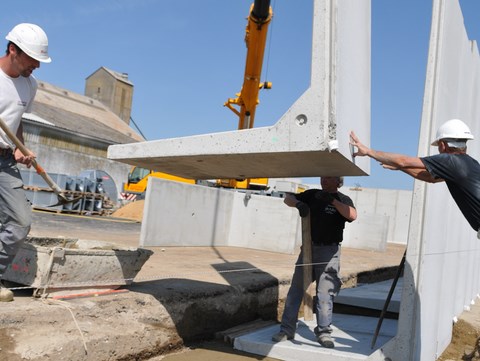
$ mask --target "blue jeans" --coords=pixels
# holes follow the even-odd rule
[[[31,206],[26,197],[21,176],[13,156],[4,157],[0,155],[0,278],[14,258],[19,249],[25,240],[30,230],[32,219],[32,213]]]
[[[333,309],[333,299],[338,293],[341,287],[341,280],[339,277],[341,248],[339,244],[324,246],[312,246],[313,277],[316,283],[316,298],[314,306],[316,314],[317,327],[315,331],[317,335],[326,332],[331,333],[331,328]],[[290,288],[288,292],[281,324],[281,330],[289,336],[293,337],[296,330],[298,318],[298,314],[304,293],[303,282],[303,267],[297,265],[301,265],[303,261],[303,252],[302,250],[297,261]]]

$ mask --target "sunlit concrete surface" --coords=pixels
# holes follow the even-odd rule
[[[355,316],[350,315],[334,314],[334,320],[332,337],[336,347],[332,349],[322,348],[315,338],[313,330],[316,325],[316,321],[305,321],[300,318],[294,340],[275,343],[271,341],[271,336],[280,330],[278,325],[271,326],[235,339],[234,348],[259,355],[272,357],[280,360],[297,361],[342,361],[365,360],[376,350],[371,348],[374,333],[379,319],[373,317]],[[381,329],[376,341],[376,347],[381,347],[396,334],[397,320],[384,319]]]
[[[272,335],[279,331],[279,325],[271,326],[235,339],[234,348],[255,354],[267,356],[290,361],[300,360],[305,361],[328,361],[367,360],[375,351],[383,346],[397,334],[397,320],[383,318],[375,342],[373,342],[380,318],[333,313],[333,331],[332,335],[335,345],[335,349],[326,349],[321,347],[314,337],[313,330],[316,325],[316,321],[299,320],[298,327],[294,340],[274,344],[271,340]],[[356,287],[342,289],[335,299],[336,304],[346,305],[364,309],[377,310],[379,317],[394,281],[390,280],[376,283],[360,285]],[[400,278],[397,283],[387,309],[390,312],[398,313],[404,279]],[[403,361],[408,359],[397,359]]]
[[[370,0],[314,0],[314,16],[312,40],[312,62],[310,87],[304,93],[273,126],[259,128],[119,145],[109,146],[108,158],[118,161],[194,179],[267,177],[271,178],[294,177],[309,177],[327,175],[345,175],[356,176],[369,174],[370,160],[363,158],[353,160],[349,143],[349,132],[354,129],[361,139],[369,143],[370,135]]]

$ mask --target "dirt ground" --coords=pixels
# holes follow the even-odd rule
[[[452,339],[451,343],[438,360],[441,361],[453,361],[464,360],[469,361],[480,360],[480,315],[480,304],[476,304],[471,307],[471,311],[467,311],[462,314],[454,325]]]
[[[438,361],[480,360],[480,320],[464,319],[461,318],[454,326],[452,341],[450,345],[440,357]],[[168,356],[162,356],[151,360],[154,361],[159,360],[172,361],[195,360],[227,360],[226,352],[232,354],[228,356],[228,360],[240,360],[257,359],[240,354],[235,355],[229,346],[223,347],[217,343],[208,343],[192,348],[186,348],[174,355]],[[124,218],[141,221],[143,216],[144,200],[129,203],[112,214],[113,217]],[[215,354],[223,355],[216,358]]]
[[[471,320],[460,319],[454,326],[452,342],[438,360],[443,361],[474,360],[480,360],[480,349],[477,349],[478,338],[480,337],[480,319],[477,324]],[[214,360],[212,352],[218,352],[209,350],[214,344],[207,345],[204,350],[201,345],[195,349],[186,348],[180,353],[170,356],[161,356],[165,361],[196,360]],[[143,214],[144,200],[135,201],[130,203],[114,212],[112,215],[114,217],[131,219],[141,221]],[[206,353],[207,358],[202,358],[202,353]],[[222,351],[228,351],[228,348]],[[245,357],[241,355],[237,357]]]
[[[452,340],[451,344],[440,357],[438,361],[480,360],[480,320],[461,319],[454,325]],[[201,360],[216,360],[215,353],[229,352],[232,348],[220,346],[220,350],[211,350],[211,348],[219,348],[217,343],[201,345],[192,349],[186,348],[179,353],[171,356],[162,356],[158,360],[163,359],[166,361]],[[115,217],[131,219],[142,221],[144,201],[140,201],[132,202],[114,212],[112,216]],[[257,359],[240,354],[238,355],[229,357],[228,360],[240,360]],[[218,360],[227,360],[219,356]]]
[[[163,318],[159,312],[158,300],[139,288],[132,297],[125,294],[112,295],[86,299],[71,300],[49,304],[43,300],[31,300],[31,290],[15,291],[15,302],[2,305],[0,323],[0,361],[18,361],[25,359],[41,361],[46,360],[64,360],[67,353],[69,360],[115,360],[184,361],[188,360],[209,361],[239,361],[258,360],[259,356],[234,351],[231,346],[220,342],[204,342],[193,345],[182,346],[181,339],[174,343],[166,335],[175,336],[175,325]],[[476,348],[477,339],[480,335],[480,309],[473,305],[474,312],[465,312],[454,326],[452,343],[439,359],[441,361],[480,360],[480,356]],[[124,226],[122,222],[103,222],[102,232],[117,240],[123,237],[130,239],[139,232],[140,224]],[[120,208],[111,217],[116,219],[142,220],[144,201],[137,201]],[[51,235],[58,227],[58,217],[52,217],[51,221],[43,218],[36,223],[41,224],[37,232]],[[87,230],[93,235],[100,230],[94,220],[87,219],[82,221],[82,226],[73,224],[68,229],[76,235],[87,224]],[[151,342],[145,349],[149,352],[142,355],[136,354],[136,358],[115,357],[132,353],[135,344]],[[86,359],[82,342],[84,336],[87,340],[98,334],[104,335],[92,344]],[[102,354],[101,350],[112,350],[108,347],[101,347],[101,343],[117,345],[114,354]],[[20,314],[16,312],[14,304],[25,302],[27,311]],[[158,328],[163,328],[165,337],[158,338]],[[52,340],[58,340],[56,350],[52,352]],[[22,340],[24,349],[18,350],[18,340]],[[170,251],[169,259],[179,257]],[[230,260],[232,256],[221,254],[225,259]],[[49,317],[54,308],[55,318]],[[165,353],[166,344],[172,347]],[[464,358],[464,354],[471,354],[471,358]],[[63,236],[72,236],[63,231]],[[43,349],[50,344],[49,351]],[[274,359],[262,357],[265,361]],[[29,356],[23,359],[21,354]],[[158,257],[166,256],[163,252]],[[149,271],[147,266],[144,271]]]

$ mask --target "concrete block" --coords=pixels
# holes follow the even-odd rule
[[[46,238],[34,237],[28,239],[22,246],[2,278],[14,282],[30,286],[35,289],[35,293],[40,292],[45,295],[54,292],[69,290],[92,288],[117,288],[122,285],[129,285],[153,252],[149,250],[139,248],[135,249],[122,247],[117,245],[101,241],[57,238]]]

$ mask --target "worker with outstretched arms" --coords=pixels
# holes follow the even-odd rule
[[[316,315],[317,325],[314,330],[318,342],[324,347],[333,349],[334,343],[331,336],[332,330],[333,300],[340,290],[341,282],[339,275],[340,265],[341,245],[345,223],[354,221],[358,215],[351,199],[337,190],[343,185],[343,177],[321,177],[321,183],[322,189],[311,189],[298,194],[287,194],[284,201],[285,205],[298,208],[301,218],[310,214],[313,277],[316,284],[316,295],[314,307]],[[302,265],[303,259],[303,248],[298,258],[285,304],[284,312],[282,317],[280,331],[271,337],[274,342],[279,342],[293,339],[296,331],[299,310],[304,294],[303,269]]]
[[[12,132],[23,142],[23,130],[21,122],[23,113],[30,111],[37,89],[37,83],[31,72],[40,67],[40,62],[50,63],[51,59],[48,55],[48,40],[44,31],[36,24],[22,23],[15,26],[6,36],[7,43],[6,54],[0,58],[0,116]],[[30,230],[32,213],[31,206],[23,189],[23,182],[16,163],[20,163],[30,167],[35,156],[32,151],[26,156],[16,147],[3,131],[0,131],[0,302],[13,301],[13,292],[2,284],[2,276],[25,240]]]
[[[440,126],[437,130],[436,139],[432,142],[432,146],[437,146],[439,154],[423,157],[416,157],[373,150],[361,143],[357,136],[352,131],[350,144],[358,149],[352,156],[368,156],[380,162],[385,169],[400,170],[417,179],[430,183],[445,182],[454,200],[471,226],[477,233],[478,238],[480,238],[480,163],[467,154],[467,141],[474,138],[468,126],[459,119],[451,119]]]

